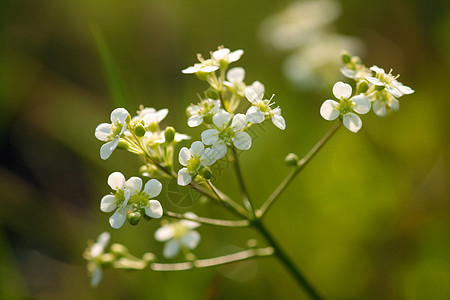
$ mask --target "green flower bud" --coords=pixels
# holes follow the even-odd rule
[[[217,90],[212,87],[209,87],[206,92],[206,96],[211,99],[216,100],[220,99],[219,98],[219,94]]]
[[[116,244],[112,244],[110,248],[111,249],[111,253],[115,255],[117,257],[121,257],[130,255],[128,250],[125,246],[121,244],[115,243]]]
[[[344,51],[341,52],[341,58],[343,63],[346,64],[350,63],[352,58],[349,52],[348,52],[344,50]]]
[[[208,180],[212,178],[212,172],[210,168],[209,167],[205,167],[201,169],[200,174],[202,177]]]
[[[167,143],[170,143],[174,141],[175,135],[176,132],[174,128],[170,126],[167,126],[164,132],[165,139]]]
[[[204,72],[199,71],[195,73],[197,77],[201,80],[206,81],[209,74],[210,73],[206,73]]]
[[[128,222],[132,225],[137,225],[139,222],[142,216],[142,214],[138,211],[135,211],[127,213],[127,218]]]
[[[102,266],[104,267],[108,267],[112,265],[116,260],[116,257],[111,253],[104,253],[106,254],[102,254],[99,258]]]
[[[134,131],[134,133],[139,137],[143,137],[145,135],[146,131],[144,127],[141,123],[139,123],[135,126]]]
[[[356,56],[352,56],[351,59],[351,63],[355,65],[361,65],[362,63],[361,59],[359,58],[361,57]]]
[[[299,159],[297,155],[293,153],[289,153],[285,158],[285,162],[287,166],[296,166],[298,163]]]
[[[129,148],[129,143],[126,141],[122,139],[120,139],[118,144],[117,149],[126,150]]]
[[[366,81],[362,81],[358,83],[356,89],[356,94],[359,94],[367,92],[367,91],[369,87],[368,82]]]
[[[142,256],[142,260],[148,263],[150,263],[156,260],[156,256],[152,253],[148,252],[146,253]]]

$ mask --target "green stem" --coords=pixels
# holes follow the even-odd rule
[[[207,181],[208,185],[215,195],[217,197],[213,197],[213,199],[216,199],[228,209],[232,212],[243,218],[248,220],[249,218],[248,214],[247,213],[244,208],[235,202],[231,199],[227,197],[223,197],[226,196],[221,192],[209,181]]]
[[[292,181],[296,176],[309,162],[341,126],[342,122],[338,120],[329,130],[316,144],[302,159],[297,162],[297,164],[285,178],[269,197],[266,201],[256,213],[257,218],[262,218],[267,211]]]
[[[164,211],[164,215],[171,218],[177,219],[181,219],[193,221],[204,224],[219,226],[228,227],[245,227],[249,226],[250,222],[247,220],[225,220],[209,218],[201,217],[188,217],[182,214],[177,213],[170,211]]]
[[[242,195],[242,199],[244,204],[253,219],[255,217],[255,213],[250,199],[249,194],[244,181],[242,170],[240,166],[236,149],[233,147],[234,162],[235,170],[240,188]]]

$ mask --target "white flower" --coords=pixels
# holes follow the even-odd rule
[[[120,228],[125,222],[127,216],[127,212],[134,210],[141,210],[148,216],[152,218],[160,218],[163,213],[162,207],[158,200],[150,199],[159,195],[161,191],[162,187],[161,183],[155,179],[151,179],[146,183],[143,191],[141,191],[142,185],[142,180],[137,177],[132,177],[126,181],[124,175],[119,172],[113,172],[108,178],[108,185],[115,191],[114,195],[110,194],[103,197],[101,201],[100,208],[103,212],[111,212],[116,210],[109,220],[111,226],[116,229]]]
[[[145,108],[141,106],[141,109],[137,112],[137,116],[133,118],[133,122],[139,121],[143,121],[145,127],[149,129],[149,127],[153,129],[157,127],[162,120],[166,117],[168,113],[168,109],[165,109],[157,110],[154,108]]]
[[[367,79],[365,78],[372,75],[371,71],[365,66],[361,64],[356,64],[354,65],[355,69],[351,69],[346,67],[342,67],[340,70],[343,75],[348,78],[353,79],[358,82],[362,80],[363,80]]]
[[[243,55],[244,51],[240,49],[233,52],[232,52],[227,48],[220,48],[212,53],[212,58],[222,64],[222,63],[229,64],[238,60],[239,60],[242,55]]]
[[[213,59],[209,59],[205,60],[199,53],[197,57],[200,62],[201,63],[195,63],[194,65],[182,70],[182,73],[187,74],[197,74],[206,73],[206,74],[214,72],[219,69],[219,63]]]
[[[241,150],[248,150],[251,146],[252,141],[251,138],[244,130],[248,122],[246,116],[242,114],[236,114],[233,119],[230,126],[231,114],[221,109],[218,113],[213,116],[213,123],[216,128],[206,130],[201,134],[202,142],[206,145],[212,145],[211,149],[214,156],[217,160],[225,156],[227,151],[227,147],[232,145]]]
[[[237,94],[242,97],[244,96],[244,92],[246,87],[245,83],[243,81],[245,77],[245,71],[244,69],[240,67],[236,67],[229,70],[226,75],[227,81],[224,81],[224,85],[228,87]]]
[[[371,104],[369,98],[363,95],[358,95],[351,98],[352,90],[351,86],[342,82],[337,82],[333,87],[333,93],[340,102],[337,102],[333,100],[326,100],[322,105],[320,109],[320,113],[323,118],[327,120],[334,120],[340,116],[343,118],[343,123],[350,131],[355,132],[359,131],[362,126],[362,121],[354,112],[361,114],[365,114],[370,111]]]
[[[191,250],[196,248],[201,239],[200,235],[197,231],[193,230],[201,225],[197,222],[186,220],[181,220],[176,222],[167,224],[161,227],[155,231],[154,238],[158,241],[162,242],[166,242],[163,251],[163,256],[167,258],[172,258],[176,256],[179,252],[181,248],[185,248]],[[187,217],[194,218],[197,216],[192,213],[186,213],[185,216]]]
[[[178,184],[182,186],[188,185],[191,182],[192,178],[198,175],[199,170],[203,167],[212,165],[216,160],[210,148],[205,148],[202,142],[198,141],[192,142],[191,149],[184,147],[180,150],[179,157],[179,163],[185,167],[180,169],[178,173]]]
[[[211,117],[219,111],[220,107],[220,100],[205,99],[196,105],[191,105],[187,108],[187,112],[190,116],[188,120],[188,126],[193,127],[197,127],[203,123],[205,117]]]
[[[407,86],[404,86],[403,84],[396,80],[400,75],[394,76],[392,74],[392,68],[387,75],[383,69],[376,66],[373,66],[369,69],[374,72],[376,76],[367,76],[366,79],[371,83],[377,86],[382,86],[390,93],[395,97],[398,98],[406,94],[410,94],[414,93],[414,90]]]
[[[371,97],[371,101],[373,101],[372,107],[375,114],[381,117],[386,115],[387,111],[389,110],[398,111],[399,109],[399,102],[390,92],[389,94],[386,90],[382,90],[374,93]]]
[[[95,134],[96,138],[102,141],[107,142],[100,148],[100,155],[103,160],[105,160],[110,157],[110,156],[117,146],[120,138],[123,134],[127,128],[126,121],[129,116],[129,114],[127,110],[123,108],[118,108],[113,110],[111,114],[111,124],[107,123],[102,123],[96,127]]]
[[[87,250],[86,257],[89,260],[88,265],[88,269],[92,276],[91,281],[91,287],[97,287],[101,280],[103,272],[101,261],[99,258],[103,253],[110,240],[110,235],[108,232],[104,232],[98,236],[97,243],[95,243]]]
[[[266,117],[270,118],[275,126],[282,130],[286,129],[286,124],[284,119],[281,115],[281,109],[278,107],[274,109],[270,107],[275,103],[271,103],[271,99],[263,99],[264,95],[264,86],[261,84],[257,84],[253,83],[252,86],[248,87],[245,91],[245,95],[248,100],[252,105],[247,111],[246,115],[249,122],[254,123],[260,123],[264,121]]]

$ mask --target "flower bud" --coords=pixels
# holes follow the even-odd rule
[[[143,260],[148,263],[152,262],[156,260],[156,256],[152,253],[148,252],[146,253],[142,256],[142,260]]]
[[[201,169],[200,174],[202,177],[208,180],[212,178],[212,172],[210,168],[209,167],[205,167]]]
[[[145,135],[146,131],[144,127],[141,123],[139,123],[135,126],[134,131],[134,133],[139,137],[143,137]]]
[[[341,58],[343,63],[346,64],[350,63],[351,61],[351,57],[350,53],[344,50],[344,51],[341,52]]]
[[[219,94],[217,90],[212,87],[209,87],[206,92],[206,96],[211,99],[215,100],[219,99]]]
[[[142,214],[138,211],[135,211],[127,213],[127,218],[128,222],[132,225],[137,225],[139,222],[142,216]]]
[[[361,94],[367,92],[367,91],[369,87],[368,82],[366,81],[362,81],[358,83],[356,89],[356,94]]]
[[[168,143],[170,143],[174,141],[175,135],[176,132],[174,128],[170,126],[167,126],[164,132],[165,140]]]
[[[196,75],[199,79],[204,81],[208,79],[207,78],[209,74],[209,73],[199,71],[195,73]]]
[[[116,258],[113,254],[109,253],[105,253],[100,256],[100,261],[102,266],[104,267],[108,267],[112,265],[116,260]]]
[[[297,155],[293,153],[289,153],[285,158],[285,162],[287,166],[296,166],[298,163],[299,159]]]
[[[128,250],[125,246],[121,244],[115,243],[116,244],[112,244],[110,248],[111,249],[111,253],[115,255],[117,257],[121,257],[129,255],[129,251]]]

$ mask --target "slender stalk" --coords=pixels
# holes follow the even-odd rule
[[[219,226],[228,227],[245,227],[249,226],[250,222],[247,220],[223,220],[210,218],[200,217],[188,217],[182,214],[177,213],[170,211],[164,211],[164,215],[171,218],[188,220],[193,221],[204,224]]]
[[[244,181],[242,170],[240,166],[236,149],[233,147],[234,162],[235,170],[240,188],[242,195],[242,199],[245,206],[249,212],[252,218],[256,217],[255,216],[255,213],[250,199],[249,194]]]
[[[305,277],[295,265],[280,246],[278,243],[266,229],[263,225],[260,219],[257,219],[257,221],[253,222],[253,226],[262,234],[268,243],[272,246],[274,250],[274,254],[278,259],[287,269],[290,273],[296,280],[297,282],[304,290],[310,297],[312,299],[318,300],[322,299],[317,292],[307,280]]]
[[[223,193],[222,193],[209,181],[207,181],[208,185],[215,195],[216,197],[212,198],[217,200],[222,204],[228,209],[239,216],[243,218],[248,220],[248,215],[244,208],[235,202],[228,198],[223,197]]]
[[[272,255],[274,253],[274,249],[271,247],[266,247],[264,248],[258,248],[246,250],[239,252],[227,255],[206,259],[198,259],[191,262],[173,263],[154,263],[150,264],[150,268],[155,271],[179,271],[192,269],[197,268],[203,268],[217,266],[231,263],[257,257],[264,257]]]
[[[269,197],[261,207],[256,213],[257,218],[262,218],[267,211],[292,181],[296,176],[309,162],[325,144],[334,134],[340,127],[343,122],[339,121],[334,124],[329,130],[315,145],[297,164],[285,178]]]

